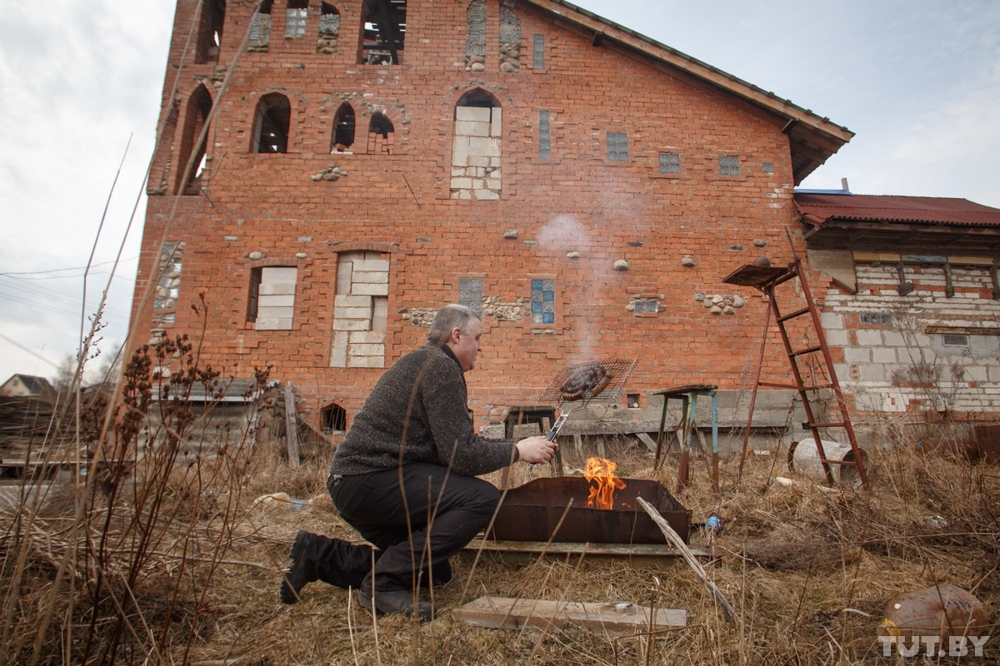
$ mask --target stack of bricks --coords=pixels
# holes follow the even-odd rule
[[[393,146],[393,132],[388,132],[384,137],[380,132],[368,133],[367,153],[372,155],[379,154],[391,155],[394,153]]]

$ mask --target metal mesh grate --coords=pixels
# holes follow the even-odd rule
[[[610,359],[599,361],[593,361],[571,365],[561,370],[550,384],[538,398],[538,402],[556,402],[560,403],[564,401],[563,386],[576,374],[597,366],[607,372],[609,378],[604,389],[595,396],[591,396],[588,391],[584,393],[583,400],[595,399],[601,401],[612,401],[618,399],[636,364],[636,359]]]

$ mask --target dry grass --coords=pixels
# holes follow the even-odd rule
[[[348,539],[358,536],[340,520],[325,491],[325,463],[318,462],[294,471],[281,464],[276,448],[258,447],[232,504],[218,493],[200,510],[171,518],[170,539],[163,539],[143,565],[133,608],[127,612],[130,627],[113,657],[105,654],[103,663],[179,663],[244,658],[241,663],[308,664],[502,664],[526,662],[552,664],[824,664],[888,663],[875,637],[884,604],[895,595],[940,581],[953,583],[977,594],[993,618],[1000,603],[1000,469],[940,457],[920,458],[901,446],[872,456],[873,493],[824,489],[808,478],[794,476],[790,486],[773,483],[771,457],[749,459],[741,486],[734,487],[737,460],[723,461],[723,493],[714,495],[703,461],[696,458],[691,485],[679,498],[698,522],[713,512],[723,516],[724,529],[716,541],[725,556],[707,571],[741,616],[747,630],[743,635],[731,628],[693,572],[678,558],[653,567],[632,566],[627,560],[584,560],[552,557],[516,564],[493,556],[457,558],[455,580],[434,591],[440,618],[423,626],[398,617],[370,618],[347,591],[316,583],[305,587],[301,604],[283,607],[276,598],[279,578],[292,537],[299,528]],[[482,595],[603,602],[622,601],[688,610],[688,629],[614,639],[589,633],[492,631],[453,622],[450,610]],[[74,504],[54,503],[33,521],[30,551],[5,651],[8,663],[28,663],[41,615],[51,600],[56,570],[70,543],[65,540]],[[83,564],[62,591],[38,663],[79,663],[79,640],[92,613]],[[649,458],[623,445],[611,448],[623,477],[652,478]],[[281,501],[254,502],[255,498],[280,491],[313,502],[302,512]],[[546,473],[546,468],[518,465],[511,477],[515,484]],[[996,663],[1000,650],[990,642],[983,660],[965,658],[962,663]],[[668,459],[661,480],[672,489],[674,462]],[[178,489],[174,496],[180,507],[193,500]],[[948,526],[932,526],[927,517],[940,515]],[[694,530],[691,543],[705,544],[706,535]],[[111,623],[113,614],[105,604],[100,622]],[[5,562],[15,554],[4,546]]]

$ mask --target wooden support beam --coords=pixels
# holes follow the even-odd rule
[[[297,437],[297,421],[295,401],[292,385],[289,380],[284,387],[286,426],[286,438],[288,450],[289,466],[295,468],[299,467],[299,455]]]
[[[627,602],[617,603],[587,603],[529,599],[520,599],[485,596],[452,611],[452,617],[464,623],[487,628],[519,630],[526,627],[543,630],[589,631],[601,634],[616,635],[683,627],[687,626],[685,609],[653,609]]]

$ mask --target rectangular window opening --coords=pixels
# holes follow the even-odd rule
[[[943,334],[943,344],[946,346],[961,346],[965,347],[969,346],[969,336],[956,334]]]
[[[554,279],[531,279],[531,320],[533,325],[542,325],[555,324],[555,314],[554,283]]]
[[[551,144],[550,121],[550,112],[546,110],[539,111],[539,158],[547,159],[551,157]]]
[[[459,304],[467,306],[474,311],[478,316],[482,317],[482,278],[461,278],[459,281]]]
[[[533,69],[539,70],[544,68],[544,35],[536,34],[533,38]]]
[[[719,171],[720,175],[729,176],[740,176],[740,165],[738,156],[728,155],[723,155],[719,157]]]
[[[680,158],[679,154],[672,152],[661,152],[659,155],[659,172],[662,174],[680,174]]]
[[[609,161],[628,161],[628,148],[627,133],[623,132],[609,132],[607,134],[607,148]]]

